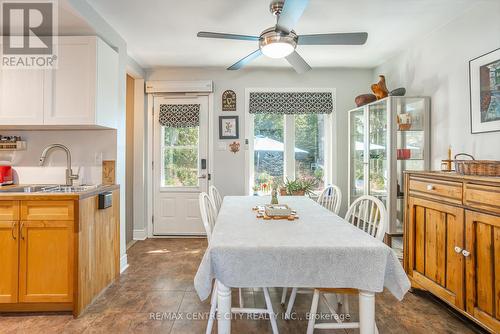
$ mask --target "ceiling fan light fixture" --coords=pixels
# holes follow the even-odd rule
[[[297,45],[297,35],[293,32],[285,33],[278,31],[273,27],[267,29],[261,34],[259,44],[261,50],[264,55],[271,58],[283,58],[293,53]]]
[[[275,42],[273,43],[267,44],[261,47],[261,50],[264,55],[271,58],[283,58],[289,55],[294,52],[295,49],[294,46],[288,43],[284,42]]]

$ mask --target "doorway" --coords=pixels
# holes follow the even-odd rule
[[[200,192],[207,192],[210,176],[208,169],[209,135],[209,96],[155,96],[153,111],[153,224],[153,232],[154,236],[175,235],[204,235],[204,229],[199,210],[198,197]]]

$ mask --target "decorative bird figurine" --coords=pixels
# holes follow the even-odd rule
[[[377,99],[378,100],[382,99],[388,96],[389,92],[386,86],[385,77],[384,75],[379,75],[380,79],[378,83],[370,85],[373,92]]]

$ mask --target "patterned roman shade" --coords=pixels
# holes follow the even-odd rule
[[[251,92],[249,98],[249,113],[254,114],[268,113],[277,114],[331,114],[334,110],[334,96],[332,92]]]
[[[163,126],[177,128],[195,127],[199,126],[199,116],[200,104],[161,104],[160,106],[159,123]]]

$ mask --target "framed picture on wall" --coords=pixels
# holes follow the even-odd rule
[[[219,139],[239,139],[239,117],[237,116],[219,116]]]
[[[500,131],[500,49],[497,49],[474,59],[469,62],[470,98],[471,128],[471,133],[478,133]]]

